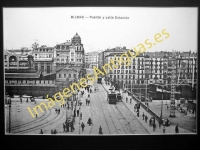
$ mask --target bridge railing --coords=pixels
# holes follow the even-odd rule
[[[133,99],[137,102],[140,103],[141,107],[144,109],[154,117],[155,117],[155,118],[158,122],[160,120],[160,116],[156,114],[156,113],[143,103],[142,102],[142,101],[137,98],[133,93],[132,95]]]

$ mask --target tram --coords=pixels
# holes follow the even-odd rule
[[[109,104],[114,103],[112,104],[116,104],[117,100],[117,93],[114,91],[112,91],[108,93],[108,98],[107,99]]]
[[[100,84],[102,84],[102,78],[100,77],[98,77],[97,83]]]

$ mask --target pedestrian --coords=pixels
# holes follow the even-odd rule
[[[79,108],[77,111],[77,117],[79,117]]]
[[[28,97],[27,100],[26,102],[28,102]]]
[[[145,115],[145,121],[147,124],[148,117],[149,116]]]
[[[137,117],[139,117],[139,112],[137,112]]]
[[[71,131],[72,133],[75,129],[73,125],[72,123],[70,127],[71,127]]]
[[[80,120],[82,120],[82,111],[80,114]]]
[[[90,105],[90,100],[88,100],[88,105]]]
[[[178,133],[179,133],[179,129],[177,124],[175,127],[175,132]]]
[[[101,126],[99,128],[99,134],[103,134]]]
[[[157,124],[153,123],[153,131],[155,131],[156,125]]]
[[[149,120],[149,126],[151,126],[152,122],[151,117]]]
[[[87,124],[89,124],[89,127],[92,123],[92,121],[90,117],[89,116],[89,120],[88,118]]]
[[[54,130],[54,134],[57,134],[57,130],[55,128]]]
[[[20,97],[20,100],[22,104],[22,97]]]
[[[88,94],[88,99],[90,96],[90,94]]]
[[[76,117],[76,110],[74,110],[74,117]]]
[[[86,97],[86,107],[88,105],[88,101]]]
[[[66,130],[66,127],[64,122],[63,124],[63,132],[67,131]]]
[[[128,97],[126,97],[126,104],[128,101]]]
[[[130,97],[130,105],[132,103],[132,99]]]
[[[66,131],[69,132],[69,125],[70,124],[66,123]]]
[[[54,134],[54,132],[55,131],[51,130],[51,134]]]
[[[40,131],[40,134],[43,134],[42,128]]]
[[[163,133],[165,133],[165,126],[163,126]]]
[[[144,121],[145,114],[144,116],[144,111],[142,116],[143,118]]]
[[[155,117],[153,117],[153,122],[155,125]]]
[[[90,88],[90,93],[92,93],[92,90]]]
[[[36,113],[36,117],[37,119],[37,115]]]
[[[84,123],[82,122],[81,126],[82,130],[82,133],[84,131],[84,127],[85,127]]]
[[[35,103],[36,105],[36,100],[34,98]]]

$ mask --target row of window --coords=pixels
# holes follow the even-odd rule
[[[6,83],[16,83],[29,84],[53,84],[54,82],[54,80],[6,80]]]
[[[46,72],[49,73],[51,72],[51,68],[52,67],[48,66],[47,66],[46,70],[47,68]],[[40,69],[41,72],[45,72],[43,64],[42,66],[41,64]],[[38,65],[35,65],[35,69],[37,72],[39,68]]]
[[[140,78],[139,79],[151,78],[154,79],[152,78],[157,78],[162,79],[163,77],[163,75],[156,75],[150,74],[152,75],[147,74],[149,75],[110,75],[110,78],[123,79],[136,79]],[[165,79],[167,77],[166,75]]]
[[[67,74],[58,74],[58,78],[67,78]],[[73,78],[76,78],[76,74],[69,74],[68,73],[68,77],[71,78],[72,76],[73,75]]]
[[[146,72],[142,70],[136,70],[138,71],[134,70],[120,70],[122,71],[118,70],[114,70],[115,75],[117,72],[118,74],[123,73],[121,74],[126,73],[126,74],[130,73],[129,74],[133,73],[137,73],[140,74],[138,73],[142,74]],[[152,70],[149,72],[158,73],[162,73],[162,70]],[[112,74],[114,72],[112,71],[108,72]]]
[[[52,52],[54,50],[52,49],[36,49],[35,52]]]

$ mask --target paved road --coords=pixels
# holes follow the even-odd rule
[[[75,110],[80,109],[83,115],[82,119],[80,121],[80,117],[76,116],[74,125],[75,129],[73,132],[64,132],[63,128],[63,124],[66,120],[66,116],[67,108],[61,108],[56,102],[56,106],[44,112],[39,114],[38,118],[33,118],[28,114],[27,107],[30,106],[32,107],[40,102],[48,101],[41,99],[36,99],[37,103],[35,105],[33,101],[27,103],[25,99],[21,105],[19,98],[13,98],[11,117],[12,115],[11,128],[11,133],[16,134],[39,134],[41,128],[44,132],[44,134],[51,134],[51,129],[56,129],[59,135],[99,135],[99,127],[101,126],[103,131],[103,135],[119,135],[128,134],[132,135],[141,134],[162,134],[162,127],[158,128],[154,132],[152,127],[147,123],[146,124],[141,115],[144,112],[149,118],[151,117],[142,107],[140,110],[140,115],[138,118],[133,108],[136,102],[132,100],[132,104],[124,102],[126,97],[131,98],[126,94],[123,95],[123,101],[116,104],[108,104],[107,97],[107,91],[109,87],[103,81],[102,85],[95,82],[92,86],[92,91],[94,91],[94,87],[98,87],[97,92],[90,93],[90,98],[91,104],[88,106],[86,106],[85,100],[88,96],[88,92],[84,89],[80,89],[85,93],[82,97],[79,91],[78,96],[78,100],[82,99],[83,103],[82,106],[77,106]],[[175,126],[171,126],[166,128],[166,133],[174,133]],[[6,116],[6,127],[8,133],[8,108],[5,108]],[[180,133],[191,133],[191,132],[182,128],[179,128]],[[87,123],[89,116],[92,120],[93,123],[90,127]],[[55,112],[55,108],[60,108],[61,112],[59,115]],[[83,122],[85,125],[84,131],[82,131],[80,125]],[[89,70],[88,73],[92,73],[92,70]],[[158,122],[156,122],[157,126],[158,127]],[[18,113],[18,107],[20,111]]]

